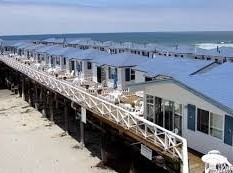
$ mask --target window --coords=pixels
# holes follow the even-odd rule
[[[116,78],[117,80],[117,68],[108,67],[108,73],[109,79],[113,79]]]
[[[135,70],[131,69],[131,80],[135,80]]]
[[[90,69],[88,70],[92,69],[92,63],[91,62],[87,62],[87,69]]]
[[[210,135],[211,135],[220,139],[222,139],[223,131],[223,116],[217,115],[219,114],[210,113]]]
[[[154,104],[153,99],[154,97],[150,95],[146,95],[146,107],[147,115],[147,119],[153,122],[154,122]]]
[[[81,72],[82,70],[82,62],[76,62],[76,67],[78,72]]]
[[[60,58],[58,57],[56,57],[56,65],[60,65]]]
[[[66,65],[66,58],[63,58],[63,64]]]
[[[208,129],[209,123],[209,112],[201,109],[197,109],[197,130],[207,134],[209,134],[209,127]]]
[[[223,116],[206,111],[201,109],[197,109],[197,130],[210,135],[216,137],[220,139],[222,139],[223,131]]]
[[[150,77],[145,77],[145,82],[150,81],[152,81],[152,78]]]
[[[128,68],[126,68],[125,71],[125,81],[135,80],[135,70]]]

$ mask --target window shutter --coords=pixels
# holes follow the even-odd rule
[[[188,123],[188,129],[195,131],[195,126],[196,112],[196,106],[194,105],[188,104],[188,119],[187,117],[188,121],[187,125]]]
[[[224,143],[232,146],[233,145],[233,141],[232,143],[233,139],[233,117],[229,116],[230,115],[225,115],[225,121],[224,136]]]

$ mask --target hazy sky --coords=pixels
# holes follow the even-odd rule
[[[233,30],[233,24],[232,20],[233,16],[233,0],[0,0],[0,35],[23,34],[65,33],[79,33],[102,32],[140,32],[163,31],[192,31],[215,30]]]

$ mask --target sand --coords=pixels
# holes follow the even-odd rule
[[[75,148],[79,143],[68,135],[61,137],[64,131],[56,125],[52,124],[37,111],[33,108],[29,107],[27,102],[25,102],[21,99],[7,90],[0,90],[0,173],[68,173],[110,173],[114,172],[113,170],[103,169],[95,167],[100,161],[99,158],[92,156],[90,152],[86,148],[80,149]]]

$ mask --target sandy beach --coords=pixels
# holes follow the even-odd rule
[[[53,173],[111,173],[115,171],[95,167],[100,162],[99,158],[92,156],[90,152],[86,148],[82,149],[77,149],[78,142],[69,136],[61,136],[65,132],[56,125],[52,124],[38,112],[33,108],[28,106],[28,103],[23,101],[23,100],[7,90],[0,90],[0,141],[1,145],[0,150],[0,173],[40,173],[44,172]]]

